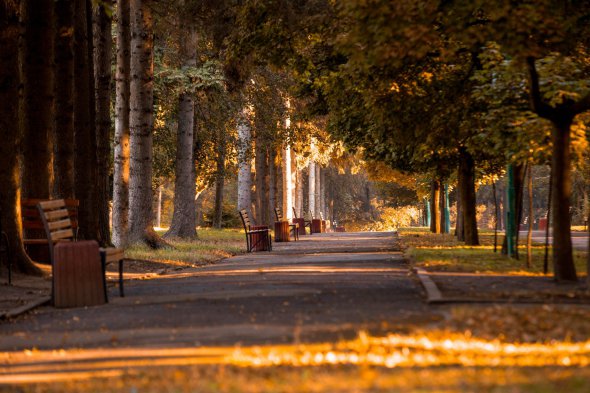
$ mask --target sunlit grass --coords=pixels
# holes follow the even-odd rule
[[[245,239],[242,231],[235,229],[217,229],[203,228],[198,230],[198,239],[190,241],[177,239],[166,239],[173,247],[154,250],[144,245],[134,246],[126,250],[125,254],[126,258],[138,260],[148,260],[163,263],[171,266],[182,267],[196,266],[211,263],[218,260],[245,252]],[[160,230],[157,232],[161,235],[166,231]]]
[[[521,274],[539,275],[543,273],[543,267],[545,250],[543,245],[535,243],[532,248],[532,259],[530,268],[526,267],[527,249],[523,244],[524,240],[520,238],[519,259],[509,258],[501,254],[501,248],[504,234],[498,234],[497,241],[497,251],[494,253],[494,233],[490,230],[481,230],[479,234],[480,246],[467,246],[460,242],[451,234],[433,234],[426,228],[404,228],[399,231],[406,254],[416,266],[428,268],[429,270],[486,273]],[[586,270],[586,252],[575,250],[574,255],[575,263],[577,271],[583,274]],[[549,254],[549,267],[551,270],[551,254]]]

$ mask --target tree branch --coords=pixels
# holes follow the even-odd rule
[[[538,115],[543,118],[548,119],[553,119],[555,110],[550,106],[547,103],[543,102],[539,84],[539,76],[535,64],[535,57],[527,57],[527,66],[529,73],[529,77],[530,99],[532,110]]]
[[[575,115],[579,114],[588,110],[590,110],[590,93],[588,93],[580,100],[575,102],[573,106],[573,110],[574,114]]]

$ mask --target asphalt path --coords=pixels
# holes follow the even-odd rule
[[[572,239],[572,248],[583,251],[588,249],[588,233],[575,231],[571,233]],[[544,230],[533,230],[532,237],[533,242],[540,243],[545,243],[545,237],[546,235]],[[522,242],[526,241],[528,231],[519,231],[519,237]],[[549,237],[549,243],[552,244],[553,240],[552,233],[550,230]]]
[[[191,269],[146,280],[132,280],[125,283],[126,298],[118,298],[116,288],[110,288],[111,303],[102,306],[68,309],[44,307],[12,321],[0,323],[0,351],[7,353],[12,351],[35,350],[122,348],[195,348],[209,346],[228,346],[330,341],[354,337],[363,329],[376,334],[407,329],[441,320],[440,311],[431,310],[423,301],[419,284],[408,275],[408,267],[399,250],[398,239],[394,233],[332,233],[303,236],[299,242],[275,243],[273,252],[259,252],[230,258],[208,267]]]

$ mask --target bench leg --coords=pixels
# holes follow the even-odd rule
[[[118,261],[119,265],[119,289],[120,297],[124,297],[124,290],[123,271],[123,264],[124,260],[122,259]]]
[[[101,263],[102,271],[103,282],[104,294],[105,302],[108,303],[108,293],[107,289],[106,272],[106,252],[100,252]]]

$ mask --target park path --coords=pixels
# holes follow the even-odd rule
[[[276,243],[272,253],[262,252],[237,256],[208,267],[192,269],[148,280],[132,280],[126,284],[126,298],[117,298],[115,287],[110,290],[111,303],[103,306],[71,309],[41,308],[30,314],[7,323],[0,324],[0,351],[16,351],[34,348],[44,350],[68,348],[137,347],[190,347],[206,345],[237,345],[290,343],[296,341],[332,340],[353,337],[362,329],[377,333],[414,323],[427,323],[440,317],[431,313],[421,299],[419,286],[409,275],[395,233],[330,233],[302,237],[300,242]]]

